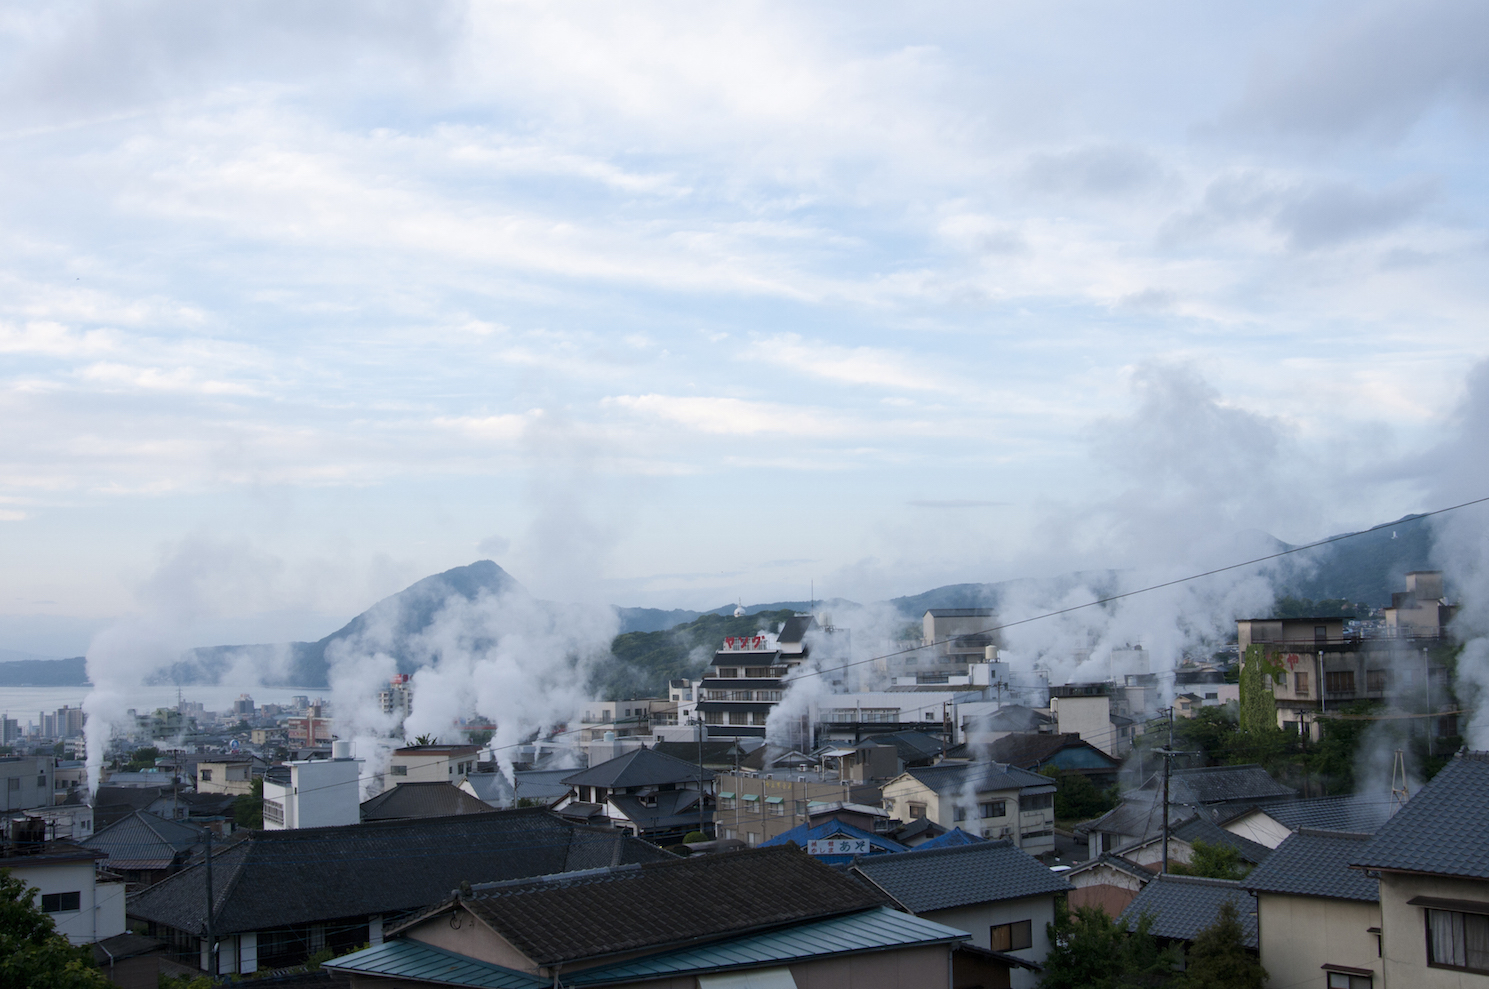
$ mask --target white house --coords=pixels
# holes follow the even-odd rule
[[[107,858],[104,853],[65,842],[29,843],[10,844],[0,862],[0,866],[36,890],[36,904],[52,917],[58,931],[76,945],[88,944],[126,932],[124,879],[99,875],[99,861]]]

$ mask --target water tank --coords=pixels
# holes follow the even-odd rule
[[[331,747],[333,760],[348,760],[352,758],[352,746],[350,741],[344,740],[334,740]]]
[[[603,740],[607,742],[614,742],[616,738],[615,732],[611,731],[606,731],[603,736]]]

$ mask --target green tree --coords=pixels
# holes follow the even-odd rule
[[[1244,935],[1235,906],[1228,901],[1222,905],[1215,922],[1197,935],[1189,948],[1185,973],[1178,986],[1182,989],[1262,989],[1269,977],[1257,958],[1248,951],[1244,944]]]
[[[73,947],[64,936],[57,933],[52,918],[37,908],[35,901],[36,890],[10,874],[9,870],[0,869],[0,989],[107,989],[111,984],[94,963],[90,947]]]
[[[1041,774],[1052,778],[1058,787],[1054,797],[1054,810],[1056,819],[1064,821],[1087,820],[1100,816],[1115,807],[1115,800],[1112,794],[1100,790],[1082,773],[1064,770],[1054,766],[1047,766],[1040,769]]]
[[[1230,845],[1197,840],[1192,844],[1193,854],[1189,863],[1171,862],[1170,871],[1183,875],[1222,879],[1240,879],[1251,871],[1252,866],[1242,860],[1238,849]]]
[[[1071,913],[1059,912],[1055,924],[1046,925],[1051,947],[1045,962],[1045,974],[1040,984],[1043,989],[1134,989],[1166,986],[1173,977],[1178,956],[1177,948],[1161,949],[1151,933],[1152,917],[1144,914],[1133,931],[1127,930],[1098,908],[1082,907]]]
[[[235,799],[232,805],[235,828],[263,829],[263,777],[257,777],[252,780],[252,791],[250,795],[241,795]]]
[[[1239,682],[1240,688],[1239,725],[1242,733],[1276,728],[1276,707],[1274,695],[1266,680],[1267,675],[1282,675],[1283,671],[1270,656],[1264,646],[1254,644],[1247,647],[1242,662]]]

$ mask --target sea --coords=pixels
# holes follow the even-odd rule
[[[92,688],[88,686],[25,686],[21,687],[0,687],[0,714],[17,721],[23,728],[28,722],[37,724],[41,711],[50,713],[64,706],[79,707]],[[161,707],[175,707],[178,700],[201,702],[207,711],[230,711],[241,693],[241,687],[206,685],[152,685],[137,687],[130,691],[125,704],[144,714]],[[328,688],[275,687],[254,689],[250,694],[256,705],[269,704],[289,705],[294,696],[306,696],[313,702],[318,698],[329,699]]]

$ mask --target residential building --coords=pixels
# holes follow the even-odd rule
[[[419,819],[488,812],[497,809],[450,783],[441,781],[405,783],[390,788],[362,803],[360,809],[361,821],[374,821]]]
[[[446,782],[459,786],[469,774],[476,771],[480,748],[474,745],[442,744],[404,746],[391,753],[387,774],[384,779],[385,785],[396,785],[406,782]]]
[[[1425,988],[1489,986],[1489,828],[1489,751],[1460,753],[1362,846],[1348,864],[1379,875],[1381,972],[1385,986]]]
[[[717,838],[741,840],[751,847],[761,845],[809,821],[813,812],[835,803],[880,805],[882,791],[874,784],[862,784],[822,771],[814,760],[793,763],[789,756],[777,755],[767,768],[762,761],[756,769],[744,767],[737,773],[718,774],[715,783],[716,812],[714,816]],[[763,755],[764,749],[751,754],[751,759]]]
[[[169,820],[145,811],[135,811],[128,816],[114,822],[80,843],[83,847],[106,853],[108,870],[122,877],[131,891],[151,885],[178,871],[205,849],[206,829],[185,822]]]
[[[5,812],[44,807],[53,804],[55,757],[48,755],[27,756],[0,756],[0,798]]]
[[[7,716],[0,716],[0,745],[10,746],[20,741],[22,737],[22,731],[18,721]]]
[[[411,677],[405,674],[394,674],[391,678],[388,687],[379,692],[378,701],[380,709],[384,715],[393,716],[400,725],[411,714],[412,700],[412,692]]]
[[[641,748],[565,777],[562,782],[570,788],[570,794],[554,805],[554,811],[577,821],[620,828],[663,845],[678,843],[689,831],[708,831],[713,824],[712,772],[652,749]]]
[[[1071,683],[1049,687],[1049,708],[1054,719],[1056,733],[1075,734],[1095,747],[1111,755],[1124,755],[1130,745],[1130,739],[1120,738],[1112,723],[1111,685],[1103,683]]]
[[[1365,793],[1268,803],[1264,806],[1247,806],[1218,821],[1225,830],[1274,849],[1298,831],[1304,828],[1332,832],[1373,833],[1386,822],[1398,807],[1396,799],[1390,795]]]
[[[240,718],[251,718],[255,716],[257,708],[251,696],[245,693],[240,695],[233,703],[232,712],[233,716]]]
[[[883,803],[895,819],[908,822],[916,818],[928,818],[947,830],[960,824],[986,838],[1008,838],[1014,845],[1035,856],[1054,851],[1054,821],[1053,798],[1056,787],[1053,779],[1003,764],[991,763],[951,763],[911,769],[883,786]]]
[[[668,853],[624,834],[575,826],[544,810],[515,810],[449,817],[369,823],[348,827],[252,832],[213,851],[213,889],[217,890],[211,928],[218,939],[217,972],[241,974],[298,964],[325,947],[342,952],[365,943],[381,944],[385,927],[442,901],[462,885],[673,859]],[[207,970],[206,868],[199,862],[136,895],[130,900],[129,917],[149,934],[167,942],[175,959]]]
[[[306,714],[293,716],[286,719],[286,735],[289,746],[296,748],[304,748],[330,744],[334,738],[334,720],[327,714],[323,705],[319,702],[309,707]]]
[[[557,983],[572,987],[708,987],[859,986],[889,989],[955,985],[954,949],[968,939],[964,932],[887,908],[881,895],[794,849],[774,848],[685,858],[631,868],[607,868],[585,875],[476,886],[453,894],[439,907],[390,932],[390,940],[327,965],[369,987],[449,984],[453,972],[467,985],[501,986],[505,989],[547,989]]]
[[[7,833],[0,843],[0,867],[36,890],[36,905],[53,919],[58,932],[75,945],[87,944],[123,933],[125,929],[125,885],[122,880],[101,870],[99,865],[106,853],[68,842],[47,842],[42,821],[22,818],[8,823]]]
[[[1136,928],[1144,913],[1153,917],[1150,932],[1162,945],[1180,944],[1186,950],[1199,933],[1214,923],[1223,904],[1228,902],[1235,908],[1242,931],[1244,947],[1255,953],[1258,944],[1256,902],[1240,881],[1183,876],[1169,874],[1156,876],[1142,889],[1116,921],[1130,930]]]
[[[1066,880],[1008,841],[980,841],[946,847],[922,847],[900,854],[855,859],[852,872],[893,900],[901,908],[916,916],[971,933],[971,945],[1027,963],[1012,970],[1011,989],[1034,989],[1040,968],[1050,948],[1046,927],[1055,921],[1056,898],[1071,891]]]
[[[40,712],[39,717],[41,737],[49,739],[64,739],[77,737],[82,734],[85,720],[85,715],[82,709],[65,705],[54,713]]]
[[[1444,595],[1443,573],[1439,571],[1414,571],[1405,574],[1406,592],[1393,592],[1391,605],[1383,610],[1386,635],[1391,637],[1434,638],[1442,636],[1455,614],[1456,608],[1448,603]]]
[[[1114,853],[1104,853],[1074,866],[1064,876],[1073,888],[1067,899],[1067,907],[1073,911],[1083,907],[1096,907],[1114,918],[1119,916],[1154,877],[1154,871]]]
[[[350,757],[350,742],[338,741],[333,749],[334,758],[327,760],[295,761],[266,771],[263,786],[264,827],[268,830],[332,827],[357,823],[360,819],[360,780],[363,761]]]
[[[807,655],[806,648],[783,650],[776,635],[762,632],[752,635],[727,637],[715,653],[712,664],[698,685],[696,710],[706,724],[708,737],[764,737],[767,719],[784,694],[786,676],[804,661]],[[798,724],[789,727],[794,745],[810,748],[810,725],[804,716]]]
[[[1372,836],[1365,834],[1304,830],[1289,836],[1264,863],[1242,880],[1246,888],[1256,897],[1260,959],[1273,984],[1303,989],[1374,989],[1382,983],[1381,922],[1378,881],[1350,864]]]
[[[1007,764],[1036,773],[1046,768],[1083,774],[1099,789],[1107,789],[1115,785],[1122,761],[1073,733],[1014,732],[1001,735],[996,740],[981,744],[965,744],[947,752],[947,760],[969,761],[978,760]]]
[[[197,763],[195,776],[198,793],[218,793],[238,796],[251,795],[253,758],[249,756],[220,756],[222,757],[205,758]]]

